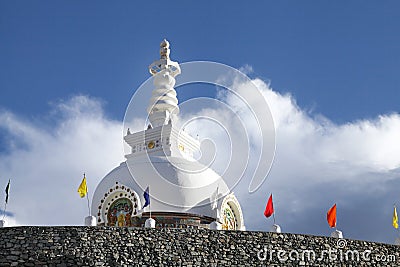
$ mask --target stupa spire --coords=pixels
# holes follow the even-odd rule
[[[149,71],[154,77],[154,84],[155,88],[152,92],[152,96],[149,105],[147,109],[150,122],[153,128],[170,123],[175,115],[179,113],[178,101],[174,87],[175,83],[175,77],[180,74],[181,70],[178,62],[170,61],[170,44],[165,38],[160,45],[160,59],[153,62],[149,67]]]

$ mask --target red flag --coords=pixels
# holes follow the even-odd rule
[[[328,224],[329,224],[331,228],[335,228],[336,226],[337,219],[336,216],[336,204],[334,204],[329,210],[327,214],[327,218]]]
[[[264,212],[264,214],[267,218],[271,216],[274,212],[272,197],[272,193],[270,196]]]

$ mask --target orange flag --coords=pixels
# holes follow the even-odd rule
[[[336,204],[334,204],[329,210],[327,214],[327,218],[328,224],[329,224],[331,228],[335,228],[336,226],[337,219],[336,214]]]
[[[271,216],[274,212],[272,197],[272,193],[270,196],[264,212],[264,214],[267,218]]]

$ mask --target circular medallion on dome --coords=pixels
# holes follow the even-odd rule
[[[107,214],[107,225],[110,226],[116,226],[120,227],[127,226],[132,226],[131,220],[133,208],[132,202],[129,199],[125,198],[119,198],[112,203],[109,210]]]
[[[226,206],[223,211],[223,220],[222,229],[225,230],[236,230],[237,228],[237,221],[235,215],[233,211],[229,205],[226,205]]]

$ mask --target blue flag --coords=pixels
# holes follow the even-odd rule
[[[149,187],[147,187],[143,195],[145,200],[145,202],[143,208],[144,208],[149,205],[150,205],[150,198],[149,191]]]

